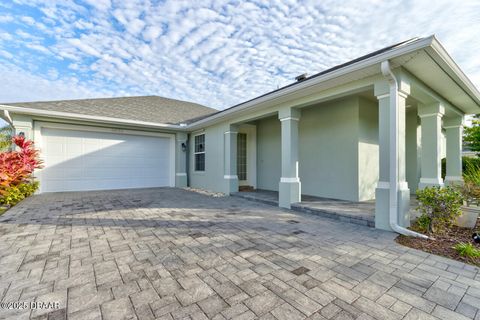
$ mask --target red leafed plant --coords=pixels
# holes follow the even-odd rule
[[[33,180],[32,174],[34,170],[41,167],[41,161],[39,158],[39,151],[35,149],[32,141],[26,140],[24,136],[14,136],[12,141],[18,148],[19,150],[3,152],[0,153],[0,196],[4,196],[13,187],[19,186],[21,184],[32,182]]]

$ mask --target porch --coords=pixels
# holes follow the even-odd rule
[[[410,209],[416,205],[410,200],[416,190],[431,186],[444,186],[444,181],[441,176],[441,160],[444,156],[447,160],[445,184],[461,184],[461,145],[463,114],[409,74],[400,70],[397,75],[398,88],[394,88],[383,78],[378,78],[362,87],[331,98],[318,99],[296,105],[284,105],[272,108],[268,111],[238,119],[224,128],[224,193],[238,195],[239,186],[269,191],[242,193],[242,197],[295,210],[322,214],[391,231],[390,213],[395,205],[400,226],[407,227],[415,213]],[[255,134],[248,143],[249,134],[240,141],[239,134],[245,131],[249,127]]]
[[[375,200],[361,201],[357,202],[305,195],[301,195],[301,202],[293,203],[290,210],[318,215],[337,220],[371,227],[375,227]],[[247,200],[254,201],[271,205],[278,206],[278,202],[279,196],[277,191],[264,190],[259,189],[252,191],[231,192],[231,196],[239,197]],[[410,202],[410,216],[412,220],[418,216],[416,209],[418,202],[413,195]]]
[[[305,195],[302,195],[301,202],[291,204],[291,210],[319,215],[333,219],[371,227],[375,227],[375,200],[370,201],[356,202]],[[277,206],[279,197],[277,191],[263,190],[247,191],[231,193],[232,196],[239,197],[249,200]]]

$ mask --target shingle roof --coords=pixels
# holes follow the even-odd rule
[[[72,113],[93,116],[99,116],[130,120],[167,124],[177,124],[185,122],[190,119],[202,117],[214,113],[219,110],[214,109],[195,103],[171,99],[158,96],[137,96],[135,97],[103,98],[97,99],[66,100],[56,101],[29,102],[19,103],[4,103],[6,105],[43,110]]]

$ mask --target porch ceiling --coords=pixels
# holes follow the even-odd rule
[[[480,113],[480,108],[475,96],[460,86],[459,81],[446,70],[435,58],[428,50],[417,51],[415,56],[403,63],[402,67],[422,82],[426,84],[435,92],[466,114]]]

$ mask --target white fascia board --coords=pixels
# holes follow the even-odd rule
[[[241,111],[247,110],[258,106],[269,101],[287,96],[293,92],[317,85],[324,82],[362,69],[408,53],[425,48],[431,45],[434,38],[434,36],[430,36],[388,51],[336,70],[314,78],[305,80],[297,84],[249,101],[217,114],[211,116],[192,123],[187,127],[190,129],[195,129],[220,121],[225,118],[233,115]]]
[[[182,131],[186,130],[188,128],[184,126],[168,124],[164,124],[133,120],[121,119],[109,117],[85,115],[74,113],[62,112],[46,110],[42,110],[31,108],[27,108],[14,106],[4,105],[0,105],[0,109],[10,113],[21,114],[25,114],[37,116],[51,117],[58,118],[67,119],[88,121],[97,122],[101,122],[113,124],[117,124],[137,126],[161,129],[168,129]]]

